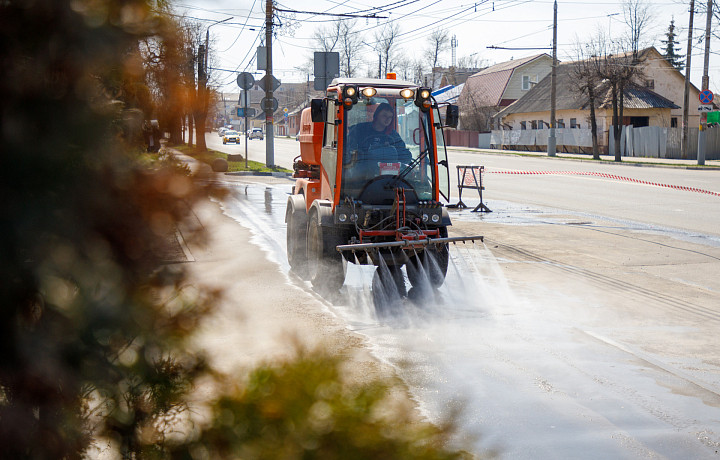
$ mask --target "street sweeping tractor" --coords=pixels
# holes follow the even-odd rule
[[[313,99],[309,107],[301,111],[300,154],[295,160],[293,176],[296,180],[286,208],[288,260],[292,271],[321,290],[339,290],[344,283],[347,263],[377,266],[371,287],[376,307],[384,301],[380,291],[391,285],[400,296],[415,298],[422,292],[430,292],[444,283],[449,261],[449,243],[470,240],[482,240],[482,236],[466,237],[448,237],[449,213],[440,200],[449,200],[449,172],[443,132],[444,126],[456,127],[458,120],[458,106],[446,105],[443,125],[438,106],[429,89],[410,82],[394,79],[337,78],[331,83],[323,99]],[[403,265],[411,288],[407,292]]]

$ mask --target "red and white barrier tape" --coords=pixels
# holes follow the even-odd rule
[[[627,177],[609,174],[593,172],[563,171],[533,171],[511,170],[485,170],[484,173],[518,175],[568,175],[591,176],[600,177],[613,180],[624,181],[678,190],[687,191],[705,194],[713,196],[720,196],[720,192],[716,192],[692,187],[658,183],[641,180]]]

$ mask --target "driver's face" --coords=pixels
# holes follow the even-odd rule
[[[386,128],[392,123],[393,119],[393,114],[391,111],[387,110],[382,110],[378,115],[376,120],[378,125],[382,128]]]

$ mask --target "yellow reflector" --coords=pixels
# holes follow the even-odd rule
[[[386,74],[386,78],[389,79],[395,80],[397,77],[397,76],[395,72],[390,72]]]
[[[347,106],[351,106],[353,105],[353,101],[352,99],[348,97],[349,98],[345,98],[344,103]]]
[[[400,93],[401,97],[402,97],[407,100],[408,99],[412,99],[414,96],[414,90],[410,89],[403,89]]]
[[[425,100],[423,100],[422,104],[424,108],[428,108],[431,107],[431,101],[427,99]]]
[[[377,89],[371,87],[367,87],[362,90],[362,93],[365,97],[369,98],[373,96],[377,93]]]

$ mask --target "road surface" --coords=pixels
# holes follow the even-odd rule
[[[450,235],[485,234],[485,246],[457,245],[451,250],[452,258],[446,285],[420,305],[401,303],[392,319],[380,321],[374,314],[369,288],[372,270],[351,265],[341,295],[325,298],[288,272],[284,244],[284,205],[291,181],[224,176],[232,192],[221,204],[225,213],[254,234],[253,242],[264,249],[288,288],[313,296],[304,308],[330,312],[335,320],[360,336],[377,359],[392,366],[406,382],[424,414],[437,420],[454,408],[462,408],[462,433],[479,436],[475,449],[498,448],[502,458],[523,459],[581,458],[586,459],[704,459],[719,458],[720,432],[720,278],[720,172],[610,165],[538,158],[524,158],[451,152],[451,165],[470,164],[486,166],[484,199],[492,214],[452,211],[453,225]],[[276,144],[276,163],[281,165],[298,150],[295,140],[278,140]],[[463,200],[474,207],[473,190],[464,190]]]

